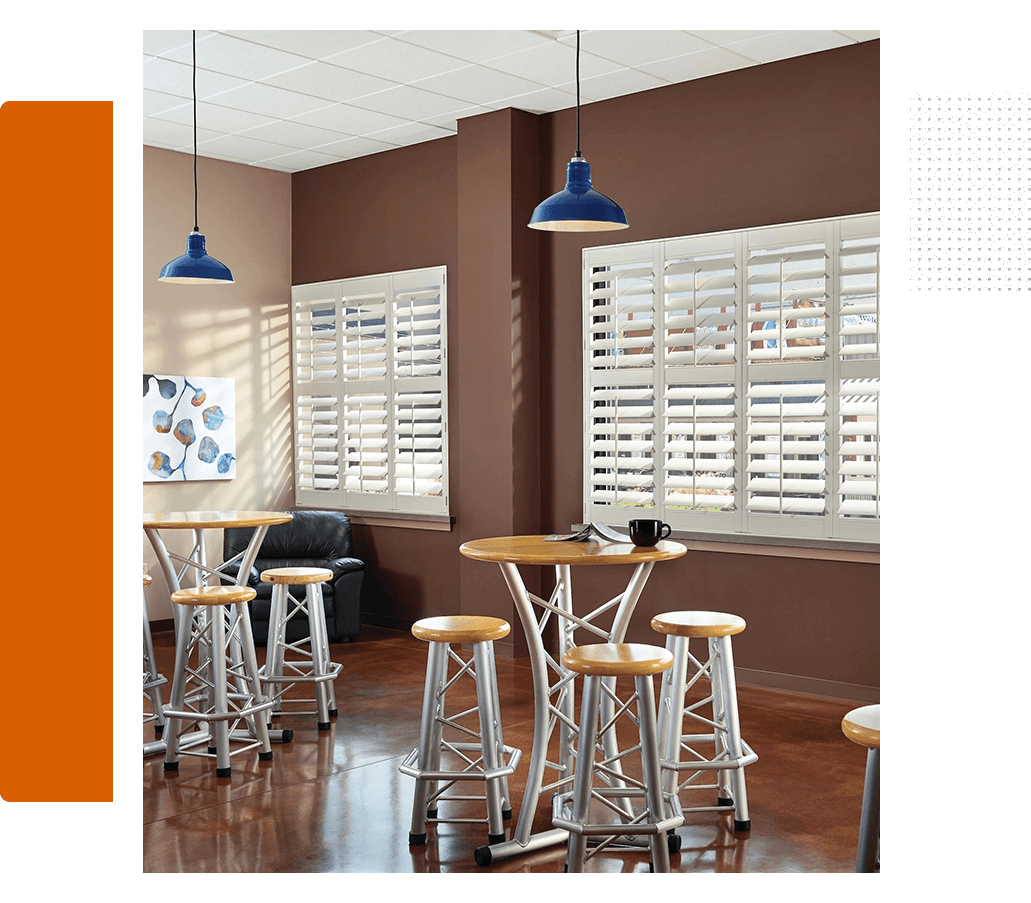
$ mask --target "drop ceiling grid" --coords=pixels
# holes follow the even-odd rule
[[[536,114],[575,107],[575,32],[501,31],[406,31],[387,33],[372,31],[199,31],[197,37],[197,154],[289,173],[454,134],[461,118],[511,106]],[[877,38],[873,31],[581,31],[580,74],[582,104],[713,74]],[[193,152],[192,47],[190,31],[143,32],[143,144]]]

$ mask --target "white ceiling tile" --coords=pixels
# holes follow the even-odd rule
[[[216,33],[202,43],[198,41],[196,62],[199,69],[223,73],[230,73],[240,78],[251,80],[259,80],[306,64],[310,61],[303,57],[220,33]],[[192,65],[192,48],[187,46],[166,53],[165,58]]]
[[[320,147],[314,148],[314,150],[344,159],[351,159],[368,154],[394,149],[397,145],[364,137],[355,137]]]
[[[356,71],[370,74],[397,83],[411,83],[419,79],[452,71],[468,65],[466,61],[416,45],[391,38],[382,38],[378,43],[368,44],[333,55],[326,60],[332,64]]]
[[[332,101],[343,102],[392,87],[395,83],[369,74],[358,72],[320,61],[315,61],[285,73],[262,80],[262,83]]]
[[[197,117],[198,127],[222,133],[233,133],[278,121],[269,117],[255,113],[217,105],[204,101],[197,103]],[[154,114],[156,118],[179,123],[193,125],[193,103],[189,101],[173,109]]]
[[[415,82],[418,88],[459,99],[467,103],[486,104],[501,98],[526,94],[541,89],[544,83],[532,81],[482,66],[474,66]]]
[[[319,60],[342,51],[381,39],[382,35],[372,31],[306,30],[272,31],[249,30],[245,31],[227,30],[224,34],[302,56],[308,59]]]
[[[480,30],[424,31],[401,31],[395,35],[398,40],[417,45],[472,62],[481,62],[551,42],[548,38],[530,31],[488,31]]]
[[[397,145],[407,145],[450,136],[455,132],[421,122],[410,122],[403,125],[370,134],[367,137]]]
[[[581,99],[596,101],[638,92],[669,84],[667,80],[637,69],[622,68],[616,71],[588,79],[581,79]]]
[[[180,96],[144,89],[142,109],[145,117],[171,110],[184,105],[184,98]]]
[[[699,31],[693,30],[687,33],[719,46],[723,46],[757,37],[776,34],[777,30],[705,30]]]
[[[310,150],[300,150],[276,157],[255,161],[258,165],[268,168],[273,168],[291,172],[306,170],[338,162],[343,158]]]
[[[753,61],[741,55],[720,47],[713,48],[682,56],[640,65],[640,70],[646,73],[663,79],[671,83],[677,83],[755,65]]]
[[[421,120],[431,125],[435,125],[453,132],[457,130],[459,120],[493,111],[492,107],[480,105],[471,105],[454,112],[436,116],[427,117]]]
[[[576,49],[560,43],[550,43],[491,60],[484,64],[491,69],[505,72],[547,86],[551,86],[576,81]],[[581,50],[580,57],[580,79],[609,72],[619,68],[619,64]]]
[[[353,137],[353,134],[343,133],[339,130],[331,130],[302,124],[295,121],[274,120],[266,124],[237,133],[243,136],[301,149],[317,146],[340,140],[344,137]]]
[[[403,124],[410,120],[342,103],[335,103],[292,118],[291,120],[304,124],[341,132],[350,135],[361,135]]]
[[[628,67],[634,67],[641,64],[706,49],[709,43],[687,32],[670,30],[666,31],[593,31],[581,34],[581,54],[591,53]],[[582,68],[581,77],[587,72]],[[572,46],[575,51],[575,38]]]
[[[160,54],[166,54],[170,51],[174,51],[175,47],[187,46],[191,48],[191,56],[193,52],[193,32],[187,31],[143,31],[143,53],[156,57]]]
[[[399,85],[378,93],[354,100],[353,105],[405,119],[418,120],[455,112],[468,106],[468,102],[408,85]]]
[[[144,118],[143,123],[143,133],[144,143],[157,143],[165,146],[177,148],[188,147],[192,150],[194,141],[193,127],[185,125],[152,118]],[[200,142],[222,136],[219,132],[198,128],[197,133],[198,147]]]
[[[524,95],[508,98],[498,102],[498,108],[510,107],[539,115],[563,109],[567,109],[575,106],[576,100],[575,94],[551,88],[545,88]]]
[[[198,153],[210,151],[217,154],[226,154],[243,159],[254,160],[270,158],[283,155],[297,149],[291,147],[247,137],[239,134],[218,136],[202,142],[198,143]]]
[[[758,62],[764,63],[847,45],[854,43],[837,31],[785,31],[741,41],[729,45],[729,49]]]
[[[149,89],[163,93],[172,94],[192,99],[193,85],[193,71],[192,66],[159,57],[149,57],[143,65],[143,83]],[[228,75],[211,72],[198,68],[196,75],[197,99],[205,99],[216,94],[248,84],[248,80]]]
[[[880,31],[868,31],[840,30],[842,34],[858,42],[863,42],[871,40],[878,40],[880,37]]]
[[[253,82],[244,84],[240,87],[213,96],[209,99],[214,104],[261,114],[274,118],[291,118],[324,106],[326,100],[264,84]]]

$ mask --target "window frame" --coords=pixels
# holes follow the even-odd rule
[[[292,285],[290,307],[293,470],[295,502],[298,506],[342,510],[359,517],[395,519],[404,525],[450,523],[448,441],[447,267],[439,266]],[[439,373],[427,375],[399,374],[401,349],[410,344],[399,340],[400,319],[397,314],[398,300],[431,286],[439,292]],[[385,491],[372,492],[348,487],[347,460],[348,429],[354,429],[355,398],[383,396],[383,418],[386,436],[384,470]],[[346,323],[354,319],[355,304],[347,305],[347,297],[375,295],[383,292],[384,373],[350,377],[346,371]],[[415,397],[422,392],[434,400],[439,392],[439,422],[440,449],[440,492],[428,495],[416,494],[416,429],[403,432],[402,423],[415,424],[417,407],[410,404],[407,418],[402,413],[404,396]],[[336,487],[314,488],[314,478],[305,479],[305,472],[315,466],[304,455],[314,452],[313,437],[305,431],[313,422],[306,412],[314,407],[310,399],[325,399],[323,406],[336,412],[325,421],[335,427]],[[332,367],[332,375],[315,377],[317,354],[310,339],[315,331],[303,320],[303,308],[333,302],[334,350],[326,358],[326,368]],[[398,475],[398,455],[405,433],[412,456],[410,478]],[[400,491],[398,487],[410,479],[412,492]],[[312,378],[303,378],[302,369],[310,371]],[[410,365],[414,373],[416,357],[412,354]],[[413,307],[419,301],[407,299]],[[358,410],[358,423],[364,422]]]
[[[871,549],[879,543],[880,504],[880,348],[879,327],[880,213],[871,213],[588,248],[582,253],[583,411],[585,434],[583,449],[583,522],[601,521],[623,527],[633,517],[661,518],[680,536],[793,544],[846,545]],[[748,511],[748,475],[749,387],[778,381],[823,382],[825,392],[804,400],[816,403],[824,399],[823,512],[820,516]],[[823,355],[814,360],[759,361],[749,354],[749,259],[756,252],[804,242],[823,242],[826,253],[824,276]],[[679,386],[682,397],[705,392],[709,398],[733,387],[733,510],[678,510],[668,504],[666,465],[674,412],[667,390]],[[723,275],[711,280],[731,297],[728,285],[733,285],[733,363],[703,365],[690,356],[700,345],[701,328],[682,330],[692,335],[679,339],[669,327],[671,310],[687,312],[692,328],[708,305],[700,302],[696,279],[692,305],[671,306],[665,265],[693,254],[717,271],[714,259],[733,259],[733,278]],[[856,436],[843,427],[842,398],[874,397],[873,516],[839,516],[842,487],[843,436]],[[874,246],[874,355],[853,356],[841,353],[845,301],[855,295],[846,288],[842,243],[857,244],[867,238]],[[652,411],[630,425],[630,431],[650,420],[650,461],[647,448],[629,453],[643,456],[635,474],[633,464],[621,465],[617,449],[600,469],[594,466],[601,432],[617,433],[618,414],[606,419],[604,412],[620,401],[599,401],[605,388],[610,400],[630,384],[639,385],[637,404],[646,408],[645,398],[651,398]],[[631,330],[618,330],[618,279],[598,280],[599,268],[632,268],[641,280],[650,260],[651,344],[642,346]],[[640,508],[618,503],[621,483],[650,485],[651,504]],[[788,313],[783,300],[777,316],[791,328],[802,326]],[[858,380],[867,393],[843,392],[844,380]],[[666,362],[672,346],[681,360],[686,356],[696,363],[671,365]],[[591,501],[595,485],[604,486],[612,501]],[[635,366],[631,355],[650,351],[653,362]],[[698,451],[691,451],[689,470],[697,474]],[[594,366],[593,361],[610,354],[613,364]],[[613,325],[610,349],[603,334],[607,325]],[[699,420],[696,412],[691,434],[697,442]],[[619,354],[628,365],[620,377]],[[787,453],[777,459],[787,469]],[[720,345],[714,344],[709,354],[719,354]],[[805,343],[781,341],[780,347]],[[597,319],[599,304],[606,313]]]

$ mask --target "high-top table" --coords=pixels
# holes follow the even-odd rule
[[[464,543],[459,550],[467,558],[498,563],[511,594],[528,644],[534,695],[534,733],[527,780],[512,840],[477,848],[474,859],[480,865],[565,842],[569,833],[561,828],[530,834],[541,793],[558,789],[572,782],[576,732],[572,676],[561,664],[563,652],[575,645],[573,634],[579,628],[600,636],[603,642],[622,642],[636,605],[656,562],[678,558],[688,551],[681,543],[665,540],[650,548],[594,539],[583,541],[548,541],[543,535],[487,538]],[[608,601],[581,616],[574,614],[571,573],[573,567],[602,567],[627,564],[635,566],[627,587]],[[555,566],[556,586],[547,601],[526,590],[518,566]],[[559,649],[553,658],[544,647],[543,632],[552,615],[558,619]],[[554,725],[560,728],[559,762],[547,762],[547,750]],[[609,630],[592,623],[611,609],[615,610]],[[543,783],[545,767],[557,769],[560,779],[545,787]],[[615,705],[606,697],[602,715],[603,723],[611,718]],[[549,683],[549,666],[556,674],[556,684]],[[535,616],[534,605],[541,609],[540,619]]]
[[[237,584],[246,585],[249,573],[270,525],[290,522],[292,513],[279,511],[225,510],[144,513],[143,528],[154,550],[171,594],[182,588],[182,581],[187,571],[193,569],[195,575],[193,585],[208,585],[211,580],[228,576],[225,572],[230,565],[239,564],[237,576],[228,578]],[[247,547],[240,553],[228,560],[214,565],[209,565],[204,530],[231,527],[255,527],[253,535]],[[168,530],[188,530],[193,532],[193,547],[186,556],[169,551],[160,533]],[[163,739],[144,744],[144,756],[166,752],[166,743]],[[195,745],[208,739],[208,731],[201,731],[180,741],[183,747]],[[187,625],[179,624],[180,606],[174,606],[174,626],[176,638]],[[269,731],[270,737],[279,740],[285,739],[280,731]],[[239,654],[238,639],[233,641],[234,655]],[[182,566],[176,571],[176,563]]]

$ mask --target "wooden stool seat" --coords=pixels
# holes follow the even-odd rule
[[[866,766],[855,871],[865,873],[879,871],[879,756],[880,750],[879,703],[853,709],[844,716],[841,723],[843,733],[851,741],[866,748]]]
[[[333,572],[327,568],[307,567],[281,567],[262,571],[260,576],[262,581],[271,584],[278,584],[297,585],[326,582],[333,579]]]
[[[416,638],[429,642],[452,643],[470,643],[491,642],[506,637],[510,632],[510,625],[503,619],[484,616],[463,616],[441,616],[422,619],[414,624],[411,629],[412,633]]]
[[[651,675],[663,672],[673,665],[673,655],[661,647],[639,644],[595,644],[570,648],[563,655],[563,665],[569,670],[580,674],[610,677]]]
[[[255,598],[256,592],[253,588],[242,586],[202,586],[180,589],[171,595],[171,602],[182,605],[205,606],[217,606],[249,601]]]
[[[868,705],[851,711],[842,719],[842,730],[846,737],[859,745],[873,749],[879,749],[880,745],[879,720],[879,705]]]
[[[654,617],[651,622],[652,629],[659,633],[671,636],[700,637],[717,637],[737,635],[745,630],[746,624],[744,619],[736,615],[721,612],[705,611],[675,611],[661,614]]]

